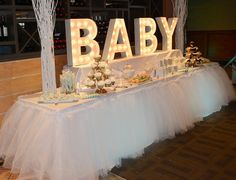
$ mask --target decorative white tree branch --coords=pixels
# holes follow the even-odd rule
[[[53,37],[53,33],[55,25],[55,11],[57,3],[57,0],[32,0],[32,3],[37,23],[38,30],[41,41],[41,60],[42,78],[42,82],[43,94],[52,93],[56,93],[56,86],[55,67],[54,48]]]
[[[188,5],[187,1],[189,0],[170,0],[172,1],[173,9],[173,16],[178,17],[178,21],[175,34],[175,48],[180,49],[184,52],[185,38],[185,31],[184,29],[188,14]]]

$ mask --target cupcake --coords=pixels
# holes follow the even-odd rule
[[[105,82],[105,87],[110,87],[111,85],[111,80],[110,79],[106,79]]]
[[[109,69],[105,69],[104,73],[106,76],[110,76],[111,74],[111,70]]]
[[[97,63],[96,62],[92,64],[91,67],[94,69],[98,67]]]
[[[98,88],[101,88],[99,89],[103,88],[105,86],[105,82],[102,80],[100,80],[100,82],[99,80],[97,84]]]
[[[91,70],[88,74],[88,76],[90,79],[94,78],[94,72],[92,71]]]
[[[113,77],[110,77],[111,83],[113,86],[115,83],[115,77],[111,76]]]
[[[94,75],[95,78],[99,80],[100,78],[101,80],[102,74],[101,72],[100,72],[96,72]]]
[[[102,61],[102,63],[101,61],[98,65],[98,67],[103,68],[105,68],[106,64],[106,63]]]
[[[101,60],[101,56],[100,55],[96,57],[94,57],[95,62],[99,62]]]
[[[89,83],[89,87],[91,88],[95,88],[95,82],[91,80]]]

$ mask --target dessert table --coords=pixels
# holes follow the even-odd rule
[[[114,75],[118,77],[123,75],[122,74],[123,69],[124,71],[124,66],[128,64],[132,66],[136,72],[137,73],[144,70],[145,66],[150,65],[156,69],[159,76],[163,76],[163,69],[167,70],[167,66],[169,70],[172,67],[177,66],[180,68],[185,64],[182,62],[184,59],[183,55],[180,49],[174,49],[170,50],[162,51],[159,50],[154,53],[149,54],[140,56],[134,56],[130,58],[122,58],[114,60],[109,62],[109,66],[110,66],[112,70]],[[91,67],[88,63],[88,65],[83,65],[76,67],[70,67],[71,70],[77,74],[77,78],[78,82],[82,82],[86,78],[88,74],[91,69]],[[172,59],[173,61],[170,65],[167,59]]]
[[[154,80],[149,82],[92,99],[83,99],[73,103],[57,104],[40,104],[37,102],[38,94],[19,98],[9,111],[5,117],[5,122],[0,132],[0,155],[5,155],[5,160],[4,167],[11,168],[13,173],[19,173],[19,179],[61,180],[98,179],[98,175],[106,174],[113,167],[120,164],[121,158],[132,157],[136,157],[142,154],[145,147],[155,142],[168,138],[174,137],[176,133],[182,133],[193,127],[195,122],[201,121],[204,117],[209,115],[214,112],[219,111],[223,105],[227,105],[230,101],[235,99],[235,93],[230,80],[222,68],[218,64],[212,63],[199,68],[194,69],[188,72],[183,72],[161,79]]]

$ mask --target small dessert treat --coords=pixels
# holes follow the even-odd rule
[[[110,87],[112,84],[110,79],[106,79],[105,82],[105,87]]]
[[[99,63],[98,66],[98,67],[103,68],[107,67],[106,66],[106,63],[103,61]]]
[[[101,81],[98,81],[97,86],[98,84],[98,88],[103,88],[105,86],[105,82],[103,80],[99,80]]]
[[[95,62],[100,62],[101,58],[101,56],[98,56],[94,58]]]
[[[90,79],[94,78],[94,71],[90,71],[88,74],[88,76]]]
[[[98,80],[100,80],[102,76],[102,73],[100,72],[96,72],[94,75],[94,77]]]
[[[111,83],[111,85],[114,85],[115,83],[115,77],[111,76],[113,77],[110,77]]]
[[[149,76],[146,72],[142,72],[138,74],[128,82],[132,83],[137,84],[145,82],[149,80],[151,80],[150,74]]]
[[[92,69],[96,69],[98,66],[98,65],[94,63],[92,64],[91,65]]]
[[[107,69],[108,68],[109,70],[109,67],[108,63],[105,63],[105,69]]]
[[[105,83],[103,80],[101,80],[97,82],[98,90],[97,88],[96,93],[103,94],[101,93],[105,93],[108,92],[104,89]]]
[[[95,87],[95,82],[91,80],[89,82],[89,87],[91,88],[95,88],[96,86]]]
[[[96,86],[95,87],[95,82],[92,80],[88,79],[85,81],[85,85],[90,88],[95,88]]]
[[[109,69],[105,69],[104,73],[106,76],[110,76],[111,74],[111,70]]]

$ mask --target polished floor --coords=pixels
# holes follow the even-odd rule
[[[124,179],[131,180],[182,180],[186,179],[197,180],[223,179],[228,180],[236,180],[236,102],[231,102],[228,107],[223,107],[221,111],[213,114],[211,116],[207,117],[201,122],[196,124],[194,128],[184,134],[178,134],[175,138],[154,144],[146,148],[144,155],[136,159],[123,159],[121,168],[116,167],[111,170],[113,174],[107,177],[101,179],[112,180]],[[13,180],[17,178],[17,175],[10,174],[10,171],[0,167],[0,180]],[[114,176],[115,173],[118,176]],[[124,178],[117,177],[119,176]]]
[[[181,180],[187,179],[196,180],[207,180],[214,179],[236,180],[236,102],[231,102],[228,107],[223,107],[221,111],[213,114],[205,119],[201,122],[196,124],[194,128],[186,133],[181,135],[177,135],[174,139],[168,140],[152,145],[146,149],[145,154],[141,157],[137,159],[127,159],[123,160],[122,167],[118,168],[113,168],[112,172],[128,180]]]

